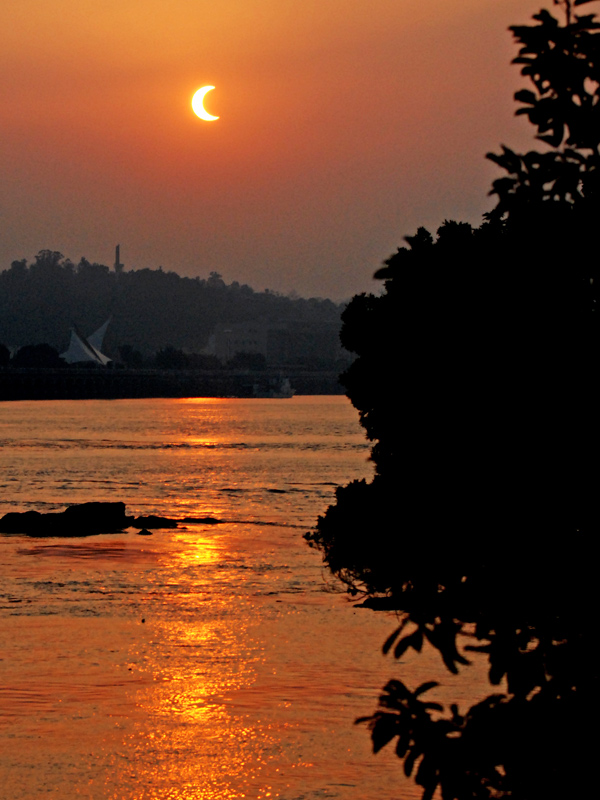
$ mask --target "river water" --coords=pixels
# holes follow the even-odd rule
[[[102,800],[229,800],[251,798],[374,800],[419,797],[419,792],[403,779],[401,765],[390,747],[373,757],[367,728],[353,724],[356,717],[374,712],[378,694],[398,666],[381,655],[381,645],[396,624],[393,617],[356,608],[321,566],[321,555],[307,547],[302,537],[333,499],[335,485],[372,474],[367,445],[353,409],[344,397],[298,397],[288,400],[172,399],[0,403],[0,512],[31,510],[50,511],[86,501],[124,500],[129,514],[216,517],[222,524],[183,526],[141,538],[135,531],[76,539],[0,536],[0,794],[4,800],[81,797]],[[432,677],[408,663],[411,684]]]

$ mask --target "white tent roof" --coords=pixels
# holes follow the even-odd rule
[[[95,351],[100,351],[102,347],[104,337],[108,326],[111,320],[109,317],[101,327],[87,338],[87,343],[93,347]]]
[[[83,362],[96,363],[104,366],[112,360],[104,355],[101,351],[103,339],[110,320],[109,319],[96,331],[87,339],[80,334],[74,326],[71,330],[71,337],[68,350],[61,354],[61,358],[69,364]]]

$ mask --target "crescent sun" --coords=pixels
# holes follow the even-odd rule
[[[192,107],[195,114],[200,118],[206,121],[213,121],[219,119],[219,117],[209,114],[205,109],[203,105],[204,96],[210,91],[214,89],[214,86],[204,86],[195,93],[192,99]]]

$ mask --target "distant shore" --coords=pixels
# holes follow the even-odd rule
[[[69,368],[62,369],[6,368],[0,370],[0,401],[67,399],[110,399],[176,397],[266,397],[279,379],[288,378],[297,395],[339,395],[344,393],[337,371],[314,371],[299,369],[269,369],[260,371],[240,370],[183,370]]]

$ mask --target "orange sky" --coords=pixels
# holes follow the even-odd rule
[[[168,0],[6,0],[0,8],[0,174],[0,270],[45,248],[59,250],[76,262],[81,257],[111,265],[118,241],[126,269],[152,267],[206,277],[211,270],[257,288],[343,299],[358,291],[379,289],[371,277],[378,264],[421,224],[435,230],[446,217],[478,222],[494,202],[486,196],[497,169],[483,157],[502,143],[527,148],[534,142],[526,122],[514,119],[513,91],[525,83],[509,60],[516,54],[506,26],[527,21],[544,3],[536,0]],[[217,88],[206,97],[206,108],[221,119],[209,124],[194,117],[190,104],[195,89],[209,83]]]

